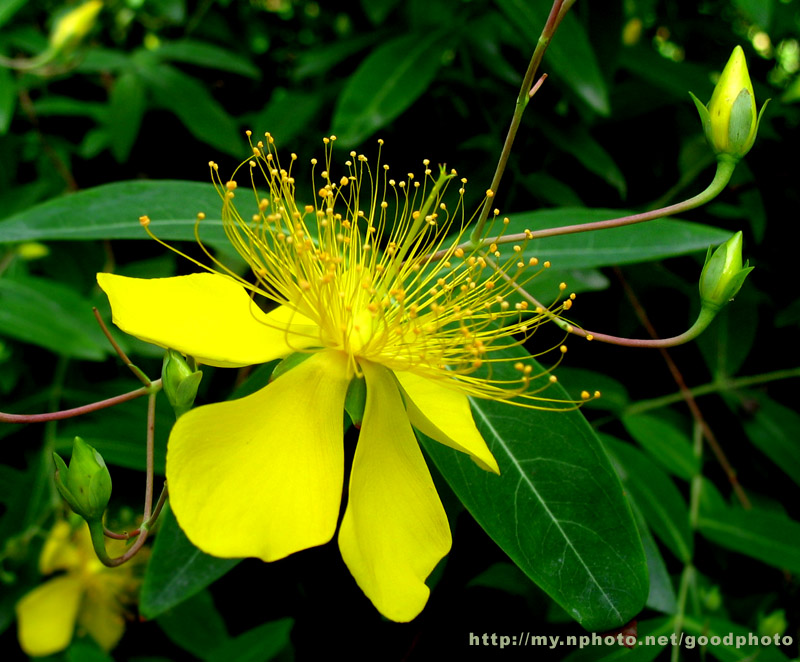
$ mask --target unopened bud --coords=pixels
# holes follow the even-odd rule
[[[162,367],[162,381],[164,391],[178,418],[192,408],[202,376],[202,372],[191,368],[181,353],[175,350],[169,349],[165,354]]]
[[[53,50],[62,52],[74,49],[86,36],[95,24],[96,18],[102,8],[103,4],[102,0],[90,0],[63,15],[57,23],[50,36],[50,45]]]
[[[75,437],[69,467],[64,462],[56,453],[53,454],[56,467],[55,482],[57,488],[72,510],[88,521],[100,521],[110,499],[112,487],[110,474],[101,454],[79,437]]]
[[[742,233],[738,232],[726,242],[720,245],[713,253],[709,247],[705,263],[700,278],[699,286],[701,301],[701,305],[715,313],[731,300],[739,291],[746,277],[753,268],[748,263],[742,264]]]
[[[753,89],[742,48],[738,45],[734,50],[718,81],[707,107],[691,94],[701,118],[705,135],[710,146],[718,156],[724,155],[738,161],[750,150],[754,143],[761,117],[768,102],[757,112]]]

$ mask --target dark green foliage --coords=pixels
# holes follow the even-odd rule
[[[556,35],[539,71],[550,75],[529,104],[494,203],[514,233],[595,221],[675,203],[704,189],[714,172],[689,89],[704,103],[735,44],[745,49],[759,107],[771,96],[756,142],[727,189],[710,205],[673,218],[604,231],[533,240],[521,253],[553,263],[528,288],[542,302],[556,300],[560,281],[579,294],[568,316],[574,325],[619,336],[648,337],[635,312],[643,310],[663,338],[684,332],[699,310],[697,283],[706,249],[744,231],[744,256],[755,269],[735,299],[696,342],[669,352],[728,465],[707,442],[659,351],[616,347],[572,338],[557,375],[571,398],[598,388],[605,396],[569,413],[531,411],[475,400],[473,414],[501,467],[501,478],[484,473],[464,455],[422,438],[454,531],[454,551],[436,571],[428,609],[409,626],[384,622],[351,581],[333,544],[269,565],[212,558],[192,546],[167,509],[153,539],[138,610],[119,646],[107,654],[81,633],[53,662],[202,659],[210,662],[309,659],[459,659],[472,652],[493,660],[498,649],[469,646],[470,634],[586,635],[586,630],[612,630],[637,617],[640,636],[755,634],[783,609],[793,646],[709,646],[702,654],[721,661],[797,659],[800,528],[800,450],[797,249],[791,238],[798,212],[798,0],[635,0],[606,2],[577,1]],[[525,69],[551,5],[548,0],[364,0],[360,3],[111,0],[78,50],[31,70],[6,67],[44,54],[53,17],[76,2],[0,0],[0,412],[31,413],[78,406],[139,387],[120,363],[93,318],[92,305],[109,321],[108,304],[94,283],[97,270],[157,278],[195,270],[148,238],[138,219],[149,215],[154,234],[201,261],[194,232],[224,264],[243,270],[224,237],[219,196],[210,183],[208,161],[217,161],[223,181],[250,153],[245,130],[257,141],[270,131],[283,155],[295,152],[298,203],[313,199],[307,160],[321,157],[323,135],[337,134],[339,161],[353,148],[375,162],[378,137],[393,174],[419,170],[424,157],[466,176],[469,214],[489,187]],[[41,581],[37,562],[47,530],[63,509],[52,482],[52,452],[66,453],[77,434],[104,456],[115,482],[107,524],[130,526],[142,504],[146,402],[138,400],[88,416],[44,425],[0,425],[0,657],[20,655],[14,625],[14,604]],[[670,646],[529,649],[525,659],[666,660]],[[214,402],[252,391],[267,381],[272,365],[252,373],[205,369],[197,402]],[[112,332],[137,366],[154,379],[160,372],[161,350]],[[156,413],[155,465],[157,489],[165,470],[166,442],[174,417],[163,396]],[[555,327],[538,331],[526,349],[547,366],[566,334]],[[699,658],[684,646],[680,659]]]

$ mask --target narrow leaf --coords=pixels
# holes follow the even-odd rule
[[[689,480],[698,473],[699,468],[690,441],[682,431],[668,422],[655,416],[640,414],[623,417],[622,421],[628,432],[643,448],[654,459],[664,468],[674,475],[684,479]]]
[[[7,132],[14,114],[17,98],[17,91],[15,82],[10,70],[0,66],[0,136],[5,135]]]
[[[109,130],[111,141],[111,150],[114,157],[120,163],[127,159],[136,140],[146,107],[145,88],[137,74],[130,71],[124,73],[116,79],[110,97]]]
[[[268,104],[252,119],[252,129],[257,136],[269,131],[279,145],[287,145],[296,137],[304,133],[322,107],[325,100],[323,95],[302,90],[289,90],[275,89]]]
[[[332,130],[343,146],[352,146],[360,143],[400,114],[425,92],[440,68],[442,55],[447,47],[442,31],[425,34],[409,34],[388,41],[370,54],[351,77],[337,101],[332,124]]]
[[[214,651],[230,641],[224,620],[216,608],[210,593],[206,590],[202,590],[189,599],[159,616],[157,620],[158,624],[171,640],[185,650],[201,659],[205,659]]]
[[[699,529],[704,537],[726,548],[752,557],[770,565],[796,573],[800,572],[800,523],[780,513],[754,509],[746,511],[729,508],[701,515],[698,521]]]
[[[688,508],[684,499],[670,478],[644,455],[631,445],[606,437],[606,444],[620,464],[620,475],[625,486],[629,489],[646,520],[660,540],[682,561],[688,562],[692,559],[693,545],[692,533],[690,529]]]
[[[137,70],[145,81],[158,104],[176,115],[195,138],[224,152],[236,156],[246,155],[246,144],[243,137],[239,133],[236,123],[200,82],[169,65],[155,63],[143,57],[138,60]]]
[[[776,402],[765,395],[750,393],[759,405],[752,418],[745,418],[744,423],[745,432],[752,443],[768,457],[796,483],[800,486],[800,446],[797,441],[800,437],[800,416],[795,411]]]
[[[206,42],[189,39],[183,39],[178,41],[162,43],[154,54],[161,59],[182,62],[189,64],[226,71],[255,79],[260,78],[261,71],[247,59],[239,56],[227,50]]]
[[[226,240],[221,222],[221,200],[211,184],[169,180],[156,181],[130,181],[104,185],[45,202],[10,217],[0,223],[0,242],[44,240],[139,239],[149,239],[138,220],[141,215],[148,215],[152,220],[151,228],[156,235],[166,240],[193,240],[197,212],[204,212],[207,217],[201,224],[201,237],[207,241]]]
[[[239,563],[241,559],[221,559],[205,554],[191,544],[178,525],[170,510],[162,515],[161,527],[155,541],[151,558],[146,571],[140,599],[140,609],[145,618],[156,618],[171,608],[188,599],[221,577]]]
[[[4,278],[0,280],[0,334],[43,347],[62,356],[93,360],[102,360],[110,350],[93,316],[91,303],[65,285],[40,278],[22,278],[15,280]]]
[[[266,623],[252,629],[237,637],[221,647],[208,657],[208,662],[228,662],[232,660],[239,662],[266,662],[274,658],[291,644],[289,636],[294,623],[292,619],[286,618]]]

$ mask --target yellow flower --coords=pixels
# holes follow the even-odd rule
[[[430,592],[424,581],[452,544],[449,525],[412,428],[472,457],[482,468],[499,473],[497,464],[473,422],[468,396],[508,399],[529,406],[540,406],[531,388],[532,368],[517,361],[518,382],[492,380],[491,366],[502,359],[500,351],[521,344],[551,312],[526,313],[527,304],[507,301],[514,287],[506,277],[523,284],[537,273],[535,260],[524,261],[520,245],[504,258],[494,245],[488,257],[459,245],[466,235],[463,179],[452,211],[442,197],[455,171],[434,178],[426,160],[422,181],[410,174],[399,183],[389,177],[387,165],[370,171],[366,158],[353,152],[340,173],[331,166],[332,137],[326,143],[324,168],[312,161],[319,173],[315,203],[300,206],[291,169],[282,169],[269,133],[239,169],[249,170],[255,213],[245,219],[236,209],[237,183],[219,179],[217,165],[209,164],[223,202],[223,223],[230,241],[252,269],[252,281],[240,277],[216,263],[222,271],[148,280],[98,273],[98,282],[110,299],[115,323],[128,333],[161,346],[174,348],[212,366],[240,367],[303,352],[308,357],[261,390],[242,399],[199,407],[179,417],[168,442],[167,473],[172,509],[189,539],[204,552],[221,557],[258,557],[268,562],[329,541],[335,532],[344,482],[343,409],[349,384],[355,379],[365,379],[366,403],[349,481],[347,508],[337,537],[342,557],[361,588],[382,614],[396,621],[411,621],[423,608]],[[264,313],[259,301],[276,302],[279,307]],[[493,237],[508,223],[495,218]]]
[[[132,602],[140,584],[138,574],[141,564],[147,558],[141,552],[130,562],[117,568],[108,568],[102,565],[95,555],[86,523],[82,521],[74,532],[68,522],[60,520],[52,528],[45,543],[39,561],[40,572],[45,576],[60,570],[66,572],[48,580],[24,596],[16,605],[19,641],[24,653],[35,657],[53,654],[68,647],[72,639],[76,624],[85,631],[105,650],[112,649],[123,635],[126,605]],[[122,552],[124,542],[110,541],[109,548]]]

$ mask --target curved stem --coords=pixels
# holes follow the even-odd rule
[[[116,405],[151,393],[161,388],[161,379],[152,381],[149,387],[142,387],[133,391],[97,402],[70,409],[40,414],[13,414],[0,412],[0,423],[32,423],[45,422],[65,419],[82,415]]]
[[[485,248],[492,245],[526,242],[536,239],[614,228],[648,221],[669,216],[696,208],[713,200],[728,185],[736,164],[731,159],[720,158],[712,181],[704,191],[684,201],[658,209],[601,221],[516,233],[492,238],[482,239],[476,243],[473,239],[460,244],[454,248],[468,249]],[[436,251],[430,256],[431,260],[441,259],[454,249]],[[477,236],[474,231],[472,237]]]
[[[635,339],[614,336],[595,332],[576,327],[552,312],[544,305],[513,280],[513,278],[504,272],[489,258],[485,258],[487,263],[522,297],[534,305],[536,310],[547,317],[560,328],[570,334],[581,336],[589,340],[630,347],[649,348],[666,348],[680,345],[695,339],[713,321],[715,313],[706,308],[702,308],[697,319],[691,327],[683,333],[669,338]]]
[[[691,341],[704,331],[715,317],[715,313],[706,308],[702,308],[697,319],[691,327],[683,333],[669,338],[636,339],[613,336],[608,334],[598,333],[575,327],[558,318],[557,324],[572,334],[585,337],[589,340],[630,347],[647,348],[664,348],[677,346]]]
[[[131,370],[138,380],[142,382],[145,387],[150,387],[152,383],[150,379],[136,366],[131,361],[115,340],[106,326],[96,307],[91,308],[96,320],[105,336],[127,368]]]
[[[494,240],[497,244],[508,243],[541,238],[620,227],[648,221],[684,212],[696,208],[709,202],[722,192],[730,180],[736,165],[734,161],[722,158],[718,160],[714,178],[707,188],[700,193],[684,201],[658,209],[607,220],[546,229],[510,235]]]

